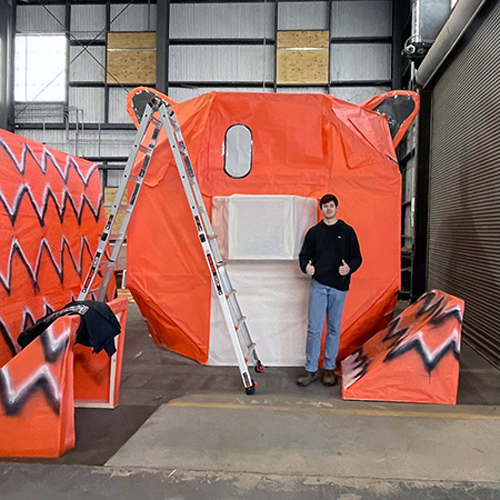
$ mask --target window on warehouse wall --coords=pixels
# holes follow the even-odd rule
[[[61,102],[66,100],[66,88],[67,66],[66,62],[67,50],[67,38],[63,35],[33,35],[17,35],[15,41],[15,86],[14,99],[19,102],[33,101],[46,102]]]

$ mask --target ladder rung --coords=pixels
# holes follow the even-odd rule
[[[128,180],[128,182],[131,182],[136,183],[139,179],[139,177],[135,175],[129,175]]]
[[[236,322],[235,328],[237,331],[240,327],[247,319],[245,316],[241,316]]]
[[[227,295],[226,293],[226,298],[228,299],[233,296],[236,295],[237,291],[237,290],[233,288]]]
[[[214,233],[214,234],[207,235],[207,238],[210,240],[216,240],[217,238],[217,234]]]
[[[129,204],[120,204],[116,206],[113,206],[113,208],[115,208],[119,210],[123,209],[127,209],[129,206]]]
[[[247,356],[248,356],[254,352],[256,347],[256,345],[253,341],[248,348]]]
[[[148,146],[144,146],[146,145],[141,144],[138,149],[139,151],[148,155],[151,153],[151,148]]]
[[[105,260],[101,260],[100,264],[98,265],[102,266],[106,266],[108,267],[115,264],[115,261]]]
[[[157,128],[161,128],[162,122],[153,115],[151,115],[149,121]]]

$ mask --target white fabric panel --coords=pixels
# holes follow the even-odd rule
[[[227,258],[243,260],[297,260],[306,230],[317,222],[317,200],[296,196],[277,195],[231,195],[228,204],[216,204],[213,210],[228,207],[227,226],[217,227],[215,230],[218,235],[227,234]],[[224,221],[225,217],[217,216],[217,221]]]
[[[257,351],[263,363],[270,366],[299,366],[305,363],[305,345],[307,325],[308,297],[310,279],[300,271],[297,258],[307,229],[317,222],[317,200],[298,196],[233,195],[229,197],[214,197],[212,201],[212,223],[223,257],[227,259],[227,269],[232,285],[237,291],[241,310],[248,319],[248,325],[252,339],[257,345]],[[236,359],[217,296],[212,292],[209,365],[236,365]]]
[[[310,279],[300,271],[297,261],[228,261],[227,270],[233,286],[238,292],[238,298],[242,312],[248,319],[247,324],[258,354],[265,366],[302,366],[305,362],[305,348],[307,329],[308,295]],[[237,365],[236,358],[217,297],[212,293],[209,365]]]

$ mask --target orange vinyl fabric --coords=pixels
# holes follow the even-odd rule
[[[356,229],[360,242],[364,263],[353,277],[344,312],[339,360],[353,352],[388,322],[395,304],[400,283],[401,178],[386,117],[328,95],[310,94],[218,93],[212,92],[186,102],[173,104],[209,215],[213,196],[229,196],[235,194],[268,195],[294,195],[318,199],[327,192],[334,192],[340,200],[339,216]],[[145,318],[155,343],[203,363],[207,362],[210,340],[211,282],[192,217],[164,131],[162,131],[129,227],[127,252],[128,284]],[[249,175],[240,179],[231,178],[224,170],[224,144],[226,131],[234,124],[245,124],[252,132],[252,167]],[[137,125],[132,104],[133,95],[145,89],[139,88],[129,93],[128,110]],[[418,96],[413,95],[418,108]]]
[[[102,195],[97,164],[73,157],[0,129],[0,337],[0,367],[15,355],[18,350],[17,339],[19,333],[49,312],[59,309],[78,295],[83,280],[88,270],[105,222],[102,206]]]
[[[0,369],[0,426],[1,430],[0,457],[58,457],[75,446],[74,405],[76,398],[79,403],[104,404],[112,408],[118,404],[128,300],[119,297],[108,304],[120,322],[121,332],[117,339],[116,365],[104,350],[97,354],[93,353],[91,348],[75,343],[80,316],[60,317],[40,335]]]
[[[107,304],[120,322],[121,332],[116,338],[116,366],[104,350],[94,354],[93,349],[76,343],[74,347],[74,358],[75,400],[77,404],[100,403],[108,403],[112,408],[119,404],[119,395],[125,339],[128,302],[127,298],[116,298]],[[115,370],[114,376],[111,370]]]
[[[66,316],[58,319],[43,333],[0,369],[0,427],[1,431],[0,448],[0,457],[57,457],[75,447],[74,410],[73,346],[80,321],[80,316]]]
[[[464,304],[462,300],[441,291],[434,290],[425,294],[390,323],[387,328],[380,331],[355,352],[342,361],[342,399],[452,404],[456,403],[458,389],[461,328],[464,311]]]

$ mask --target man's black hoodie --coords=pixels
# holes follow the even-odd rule
[[[315,268],[315,272],[312,278],[322,284],[344,291],[349,290],[351,275],[360,267],[362,259],[358,240],[354,229],[342,220],[338,220],[334,225],[328,225],[323,221],[308,229],[299,257],[300,268],[304,272],[309,260]],[[343,260],[350,266],[350,273],[344,277],[338,273]]]

